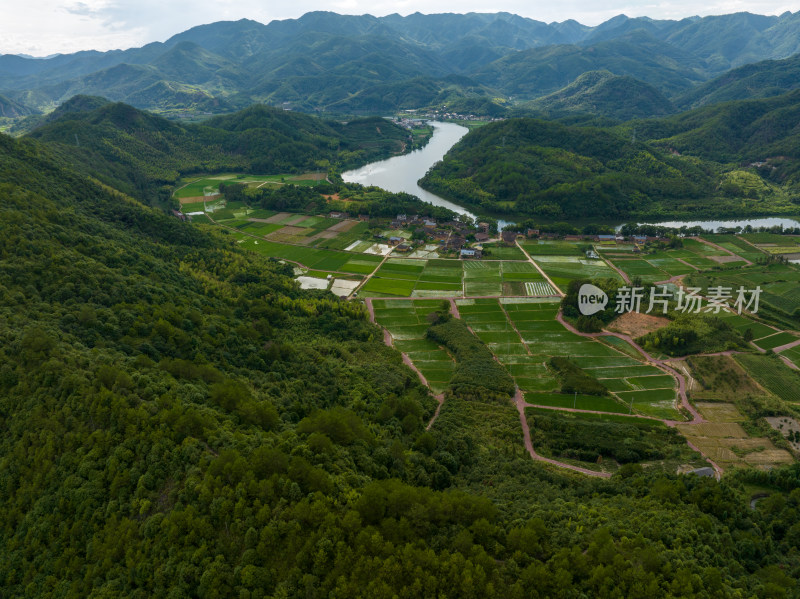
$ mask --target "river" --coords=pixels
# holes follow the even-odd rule
[[[450,148],[468,132],[467,128],[457,124],[434,121],[429,123],[434,127],[433,135],[426,146],[406,154],[366,165],[358,169],[345,172],[341,175],[344,181],[357,183],[367,186],[376,186],[394,193],[405,192],[416,196],[426,202],[447,208],[459,214],[464,214],[476,219],[476,215],[463,207],[421,188],[417,183],[435,163],[441,160]],[[784,217],[766,217],[735,220],[712,220],[652,222],[647,223],[677,228],[699,226],[705,229],[715,229],[719,227],[734,227],[738,226],[769,227],[779,225],[786,227],[800,227],[800,219]],[[500,228],[512,222],[504,220],[497,220]],[[618,229],[623,223],[616,223]]]
[[[416,196],[426,202],[447,208],[455,212],[475,218],[474,214],[460,206],[425,190],[418,185],[417,181],[423,177],[432,165],[441,160],[450,148],[468,132],[468,128],[452,123],[434,122],[428,123],[434,127],[434,132],[427,145],[422,148],[403,155],[372,163],[358,169],[345,172],[341,175],[345,182],[359,183],[365,186],[376,186],[394,193],[405,192]]]

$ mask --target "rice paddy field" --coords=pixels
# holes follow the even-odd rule
[[[770,356],[751,354],[742,354],[735,357],[736,361],[762,386],[782,399],[789,402],[796,403],[800,402],[800,372],[792,369],[775,356]]]
[[[441,300],[373,300],[376,321],[392,334],[394,347],[408,356],[426,379],[434,393],[440,393],[445,390],[454,371],[455,363],[451,355],[444,349],[424,336],[429,324],[426,316],[441,307]]]
[[[570,281],[579,279],[610,278],[622,281],[621,276],[603,260],[586,258],[583,254],[579,255],[537,255],[532,257],[542,269],[552,280],[554,284],[563,289],[567,287]]]
[[[396,258],[392,257],[387,260],[364,287],[360,294],[367,297],[399,296],[404,297],[449,297],[478,296],[545,296],[556,295],[556,291],[548,284],[532,264],[526,261],[473,261],[469,260]]]
[[[763,252],[758,249],[741,237],[734,235],[729,235],[722,234],[718,235],[704,235],[703,238],[720,246],[752,262],[754,262],[764,255]]]
[[[241,183],[253,188],[261,187],[266,185],[277,186],[286,184],[308,186],[314,186],[325,180],[325,173],[287,174],[265,175],[256,175],[228,173],[208,176],[190,181],[175,191],[174,196],[179,199],[209,195],[219,193],[219,187],[222,182]]]
[[[786,323],[786,328],[798,329],[798,321],[795,313],[800,310],[800,269],[796,264],[774,264],[765,265],[758,264],[754,266],[693,276],[690,281],[693,285],[705,288],[713,286],[724,286],[735,290],[742,286],[745,290],[753,290],[760,286],[759,310],[764,310],[772,317]],[[757,339],[760,335],[753,335]]]
[[[708,422],[693,424],[677,424],[678,430],[707,456],[724,468],[735,466],[742,467],[752,466],[762,468],[794,462],[792,455],[784,449],[777,449],[768,437],[750,437],[738,422],[744,419],[733,403],[714,403],[698,403],[698,408]]]
[[[345,252],[277,243],[265,240],[260,240],[243,233],[238,234],[234,233],[233,235],[242,246],[267,256],[286,260],[297,263],[309,269],[330,272],[340,272],[356,274],[368,274],[375,270],[382,260],[381,256],[375,256],[367,254],[356,254]]]
[[[528,403],[556,407],[575,408],[620,413],[632,412],[659,418],[682,420],[681,414],[675,409],[676,393],[674,379],[659,369],[645,364],[615,347],[571,333],[555,320],[559,304],[551,302],[531,302],[515,298],[505,298],[500,301],[492,299],[468,299],[456,301],[461,317],[507,368],[523,391]],[[613,394],[607,397],[585,396],[574,397],[558,393],[559,383],[546,364],[554,356],[568,357],[587,372],[602,382]]]

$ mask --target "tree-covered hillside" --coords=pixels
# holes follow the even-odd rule
[[[709,168],[695,162],[683,161],[626,137],[610,129],[568,126],[559,123],[532,119],[510,119],[483,127],[465,136],[420,182],[426,188],[462,202],[496,213],[508,212],[534,215],[546,218],[621,217],[653,209],[658,201],[699,199],[712,193],[715,177]]]
[[[689,109],[727,101],[761,98],[779,95],[800,87],[800,54],[781,60],[769,60],[743,66],[732,70],[690,90],[675,99],[675,103],[682,108]]]
[[[568,85],[555,92],[522,105],[521,107],[548,114],[555,117],[573,114],[579,114],[603,116],[623,121],[632,119],[669,115],[675,110],[670,101],[655,87],[629,76],[617,76],[606,70],[585,72]]]
[[[76,169],[140,199],[158,196],[163,203],[171,196],[172,187],[181,176],[189,173],[231,171],[270,174],[312,171],[326,172],[332,166],[343,168],[362,164],[405,151],[409,131],[378,117],[353,120],[345,124],[259,105],[231,114],[210,119],[198,125],[181,125],[122,103],[103,103],[99,100],[78,96],[59,108],[47,122],[32,132],[31,137],[54,144]]]
[[[794,91],[771,98],[726,102],[695,109],[665,119],[632,123],[641,136],[664,148],[672,148],[684,154],[724,163],[761,163],[757,170],[766,179],[795,186],[800,182],[798,175],[800,155],[800,91]]]
[[[469,76],[475,83],[475,90],[449,87],[450,100],[477,95],[525,101],[556,91],[585,72],[602,69],[648,82],[670,97],[733,68],[767,59],[784,59],[800,51],[798,32],[800,12],[769,16],[741,13],[674,20],[619,15],[592,28],[573,21],[546,23],[504,12],[459,14],[343,15],[321,11],[265,24],[246,19],[201,25],[142,47],[104,52],[86,51],[40,59],[0,54],[0,93],[26,110],[47,111],[76,94],[93,94],[165,114],[224,113],[259,101],[306,111],[377,113],[404,108],[412,101],[426,102],[412,108],[426,107],[433,97],[418,80],[432,79],[438,87],[447,87],[447,75]]]
[[[746,474],[721,481],[627,467],[607,482],[549,470],[524,452],[518,413],[511,403],[452,393],[432,430],[424,430],[436,402],[368,320],[364,305],[297,288],[284,265],[243,250],[222,231],[172,219],[75,170],[63,144],[0,136],[0,566],[3,595],[35,597],[482,597],[791,597],[798,575],[800,472],[796,466],[764,475]],[[756,511],[748,509],[740,484],[749,480],[780,491]],[[116,104],[104,118],[142,118],[142,128],[153,122]],[[600,435],[589,422],[579,429],[588,441]],[[106,160],[113,160],[115,145],[106,146]]]

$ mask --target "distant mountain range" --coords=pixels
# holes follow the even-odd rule
[[[659,114],[670,103],[681,109],[714,102],[782,93],[797,86],[798,52],[800,48],[800,12],[766,17],[745,13],[677,20],[617,17],[592,28],[571,20],[549,24],[507,13],[361,16],[314,12],[297,19],[274,21],[266,25],[250,20],[212,23],[187,30],[165,41],[130,49],[104,52],[86,51],[37,59],[14,55],[0,55],[0,116],[15,117],[38,111],[48,111],[76,94],[97,95],[168,114],[183,111],[220,113],[262,102],[296,110],[341,113],[379,113],[398,109],[447,104],[481,106],[490,111],[497,99],[518,103],[541,98],[574,84],[584,73],[604,70],[616,76],[635,78],[637,89],[654,88],[630,112],[616,108],[600,113],[620,119]],[[554,97],[570,98],[567,111],[592,107],[591,90],[577,105],[569,88]],[[608,95],[608,87],[596,91]]]

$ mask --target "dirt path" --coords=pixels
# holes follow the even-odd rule
[[[443,393],[437,394],[433,394],[431,387],[425,376],[421,372],[406,353],[401,352],[401,356],[403,363],[416,373],[423,385],[430,390],[434,398],[438,403],[434,413],[430,420],[426,426],[426,430],[430,430],[440,413],[445,397]],[[371,298],[366,298],[365,302],[371,322],[376,324],[374,309]],[[385,328],[381,327],[383,330],[383,338],[384,342],[389,348],[394,348],[392,334]]]
[[[505,317],[507,321],[511,326],[514,331],[518,336],[520,340],[528,355],[533,355],[528,343],[527,345],[524,340],[515,323],[510,317],[502,303],[498,302],[498,304]]]
[[[353,298],[358,291],[364,287],[367,283],[383,265],[386,261],[392,254],[393,248],[391,248],[389,252],[385,255],[381,261],[373,271],[363,279],[361,283],[355,288],[351,292],[346,299],[349,300]]]
[[[719,480],[723,473],[723,469],[719,466],[712,460],[701,452],[700,449],[687,439],[686,438],[686,443],[691,449],[704,457],[711,465],[715,471],[717,480]]]
[[[691,268],[695,271],[700,271],[701,269],[696,266],[693,265],[681,258],[675,258],[675,261],[676,260],[687,266]],[[685,276],[687,275],[682,275]]]
[[[596,333],[582,333],[564,320],[562,312],[560,310],[557,315],[557,320],[567,329],[577,335],[589,338],[594,338],[604,336],[615,336],[627,342],[639,352],[644,358],[646,362],[661,369],[671,375],[676,379],[678,388],[678,394],[681,400],[681,406],[692,415],[693,419],[690,423],[694,424],[705,422],[705,420],[690,403],[686,394],[686,381],[682,374],[667,364],[662,360],[658,360],[653,357],[647,352],[628,335],[621,333],[606,332]]]
[[[416,366],[406,353],[401,352],[403,362],[412,370],[417,374],[422,384],[433,392],[426,378]],[[444,393],[432,395],[438,402],[435,412],[426,426],[426,430],[430,430],[435,422],[439,415],[445,399]]]
[[[728,255],[733,256],[745,262],[748,267],[754,264],[752,262],[737,254],[713,242],[706,240],[701,237],[695,237],[696,240],[707,245],[716,249],[727,253]]]
[[[594,471],[544,457],[538,454],[533,447],[531,438],[530,429],[525,413],[525,408],[529,406],[524,402],[524,397],[521,390],[517,387],[514,401],[518,411],[521,425],[523,430],[523,437],[525,447],[532,459],[559,467],[575,471],[586,475],[604,478],[610,478],[612,473]]]
[[[800,345],[800,339],[797,340],[784,345],[773,348],[773,352],[778,353],[779,353],[797,346]]]
[[[631,284],[631,280],[628,275],[614,264],[610,259],[604,257],[600,257],[607,265],[618,273],[623,279],[626,284]]]
[[[460,319],[460,313],[457,305],[454,298],[450,298],[449,300],[450,306],[450,314],[455,318]]]
[[[800,367],[799,367],[786,357],[784,356],[779,356],[780,359],[789,367],[795,370],[796,370],[800,371]]]
[[[526,257],[529,263],[531,263],[550,285],[559,295],[559,296],[564,297],[565,295],[555,284],[536,262],[532,258],[519,242],[519,240],[515,240],[515,244]]]

